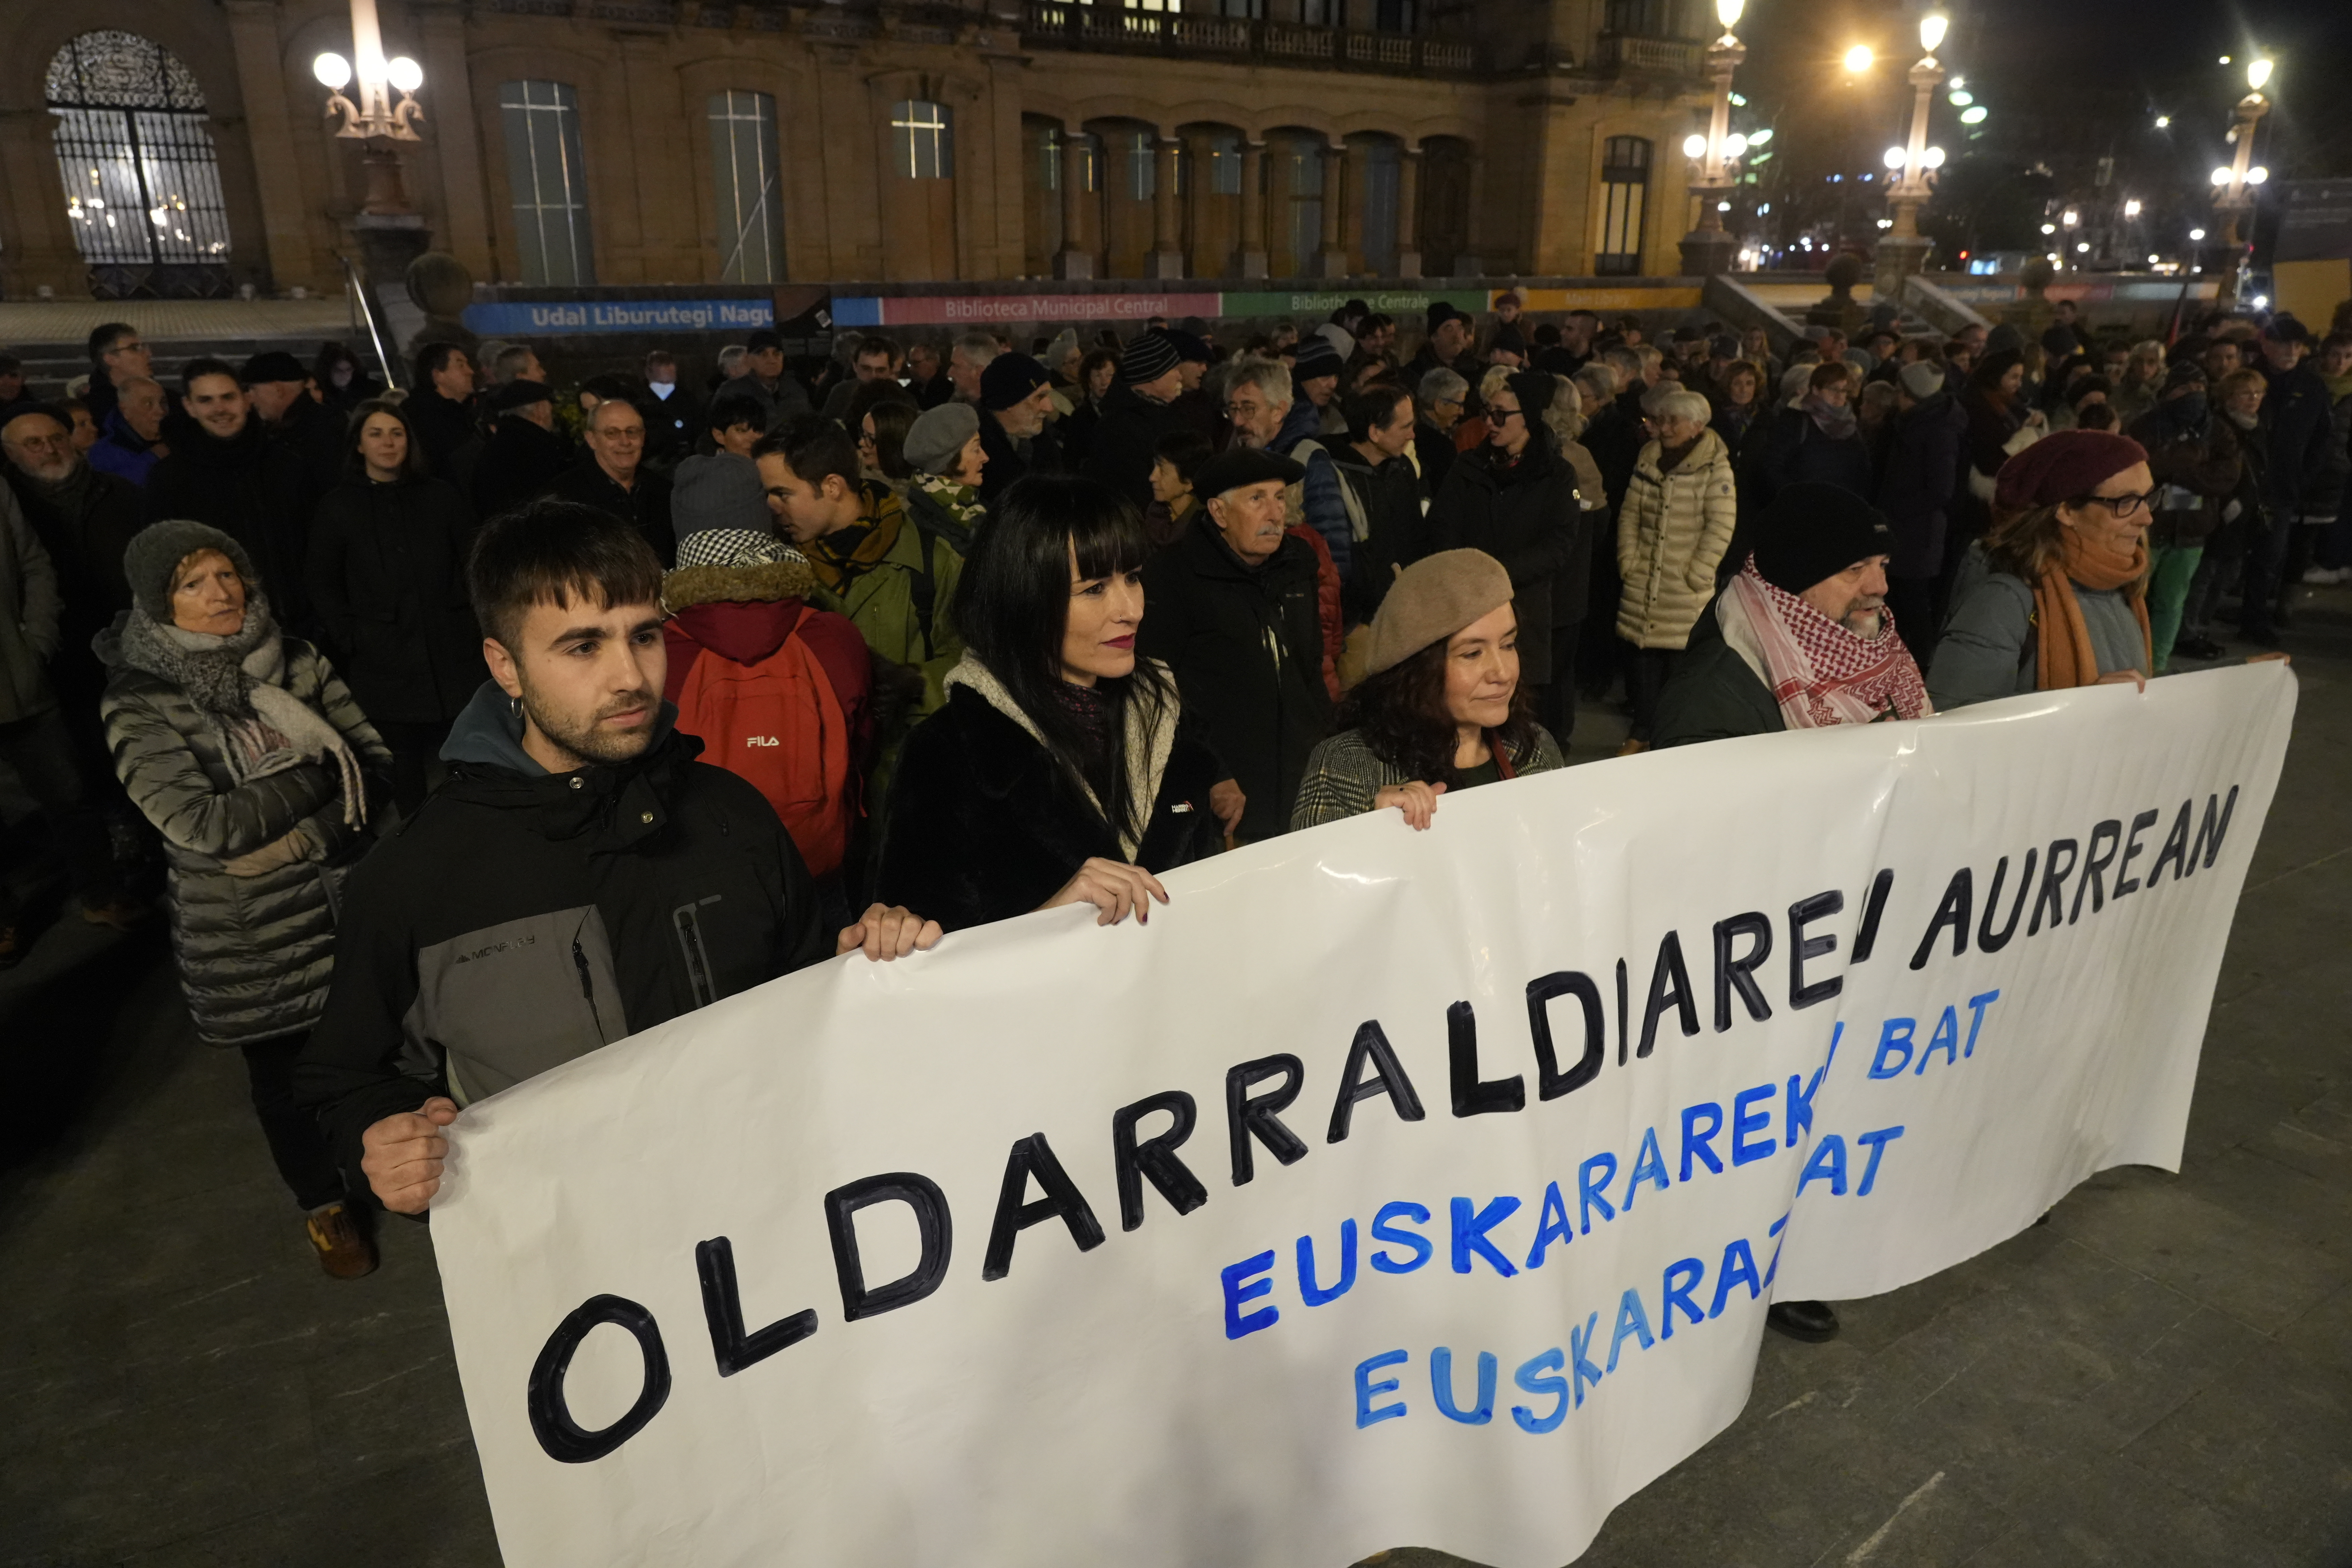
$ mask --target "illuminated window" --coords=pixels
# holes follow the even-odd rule
[[[85,33],[68,41],[50,60],[46,76],[46,102],[56,122],[54,144],[66,206],[80,254],[92,269],[93,289],[103,298],[155,286],[154,268],[176,269],[179,284],[199,293],[226,290],[229,233],[205,98],[192,72],[168,50],[133,33],[108,30]]]
[[[942,104],[929,100],[911,100],[896,102],[891,109],[894,166],[900,175],[914,178],[952,178],[951,123],[950,110]]]
[[[1639,137],[1612,137],[1605,142],[1599,235],[1596,245],[1595,272],[1603,276],[1638,275],[1641,271],[1642,237],[1650,174],[1652,143]]]
[[[499,99],[507,148],[511,209],[518,238],[520,281],[530,284],[593,284],[594,272],[577,97],[570,84],[543,80],[520,80],[502,83]]]
[[[729,89],[709,96],[707,110],[712,153],[722,281],[768,284],[783,279],[775,100],[767,93]]]

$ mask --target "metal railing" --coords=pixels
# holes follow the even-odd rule
[[[1113,5],[1072,3],[1068,0],[1026,0],[1021,28],[1024,44],[1129,52],[1255,58],[1268,64],[1350,68],[1396,73],[1468,73],[1479,68],[1478,51],[1474,44],[1392,33],[1359,31],[1248,19],[1126,9]]]
[[[1696,78],[1702,74],[1706,45],[1699,41],[1625,35],[1604,35],[1599,41],[1597,62],[1604,68]]]
[[[357,320],[363,325],[383,374],[384,385],[388,388],[399,387],[403,382],[396,373],[369,294],[369,289],[359,270],[350,258],[338,254],[344,273],[348,298],[353,305]]]

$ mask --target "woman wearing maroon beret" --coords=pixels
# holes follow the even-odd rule
[[[2145,450],[2136,442],[2112,433],[2074,429],[2053,434],[2010,458],[1998,473],[1991,529],[1968,553],[1956,578],[1948,621],[1926,679],[1929,693],[1938,711],[2019,693],[2118,682],[2143,684],[2153,665],[2146,595],[2148,560],[2145,539],[2155,485]]]

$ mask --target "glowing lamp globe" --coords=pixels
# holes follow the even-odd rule
[[[331,90],[340,90],[352,80],[352,68],[349,61],[339,54],[329,52],[317,56],[313,63],[314,79]]]

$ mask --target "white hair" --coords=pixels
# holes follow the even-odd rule
[[[1286,405],[1294,399],[1291,371],[1278,361],[1252,355],[1246,355],[1235,361],[1225,384],[1227,397],[1243,385],[1255,386],[1271,408]]]

